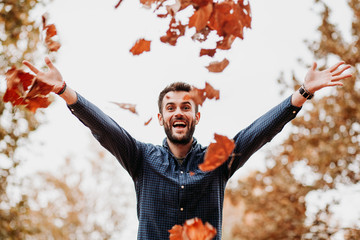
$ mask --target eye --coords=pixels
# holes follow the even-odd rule
[[[186,105],[182,108],[185,110],[191,110],[191,106],[190,105]]]
[[[166,110],[171,111],[175,110],[174,109],[173,106],[167,106]]]

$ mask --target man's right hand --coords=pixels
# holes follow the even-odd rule
[[[52,92],[57,93],[64,87],[64,81],[61,74],[48,57],[46,57],[45,60],[46,65],[48,66],[49,70],[45,72],[43,72],[39,70],[29,62],[27,61],[23,61],[23,64],[27,66],[36,76],[38,80],[47,84],[53,87]],[[77,100],[77,96],[76,92],[69,87],[67,86],[65,90],[60,96],[65,100],[68,105],[70,105],[76,102]]]
[[[39,70],[29,62],[27,61],[23,61],[23,64],[27,66],[33,73],[35,73],[38,80],[47,84],[48,85],[53,86],[52,92],[56,93],[60,91],[62,87],[64,82],[62,77],[60,73],[48,57],[45,57],[45,62],[49,69],[49,71],[45,72],[43,72]]]

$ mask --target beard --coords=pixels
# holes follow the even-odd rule
[[[164,124],[164,129],[167,136],[168,140],[174,144],[185,145],[189,143],[192,140],[193,134],[195,130],[195,122],[192,122],[188,129],[187,128],[187,132],[181,136],[176,136],[172,131],[172,126],[167,124]]]

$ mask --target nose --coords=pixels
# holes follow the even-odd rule
[[[180,107],[177,107],[174,113],[174,116],[177,117],[182,117],[183,115],[183,113]]]

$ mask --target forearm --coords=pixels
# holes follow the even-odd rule
[[[64,99],[67,104],[67,105],[71,105],[77,102],[77,95],[75,91],[68,86],[67,86],[64,92],[61,94],[59,96]]]
[[[307,99],[302,96],[299,92],[300,91],[295,91],[297,92],[294,92],[291,99],[291,103],[293,106],[300,107],[305,103]]]

